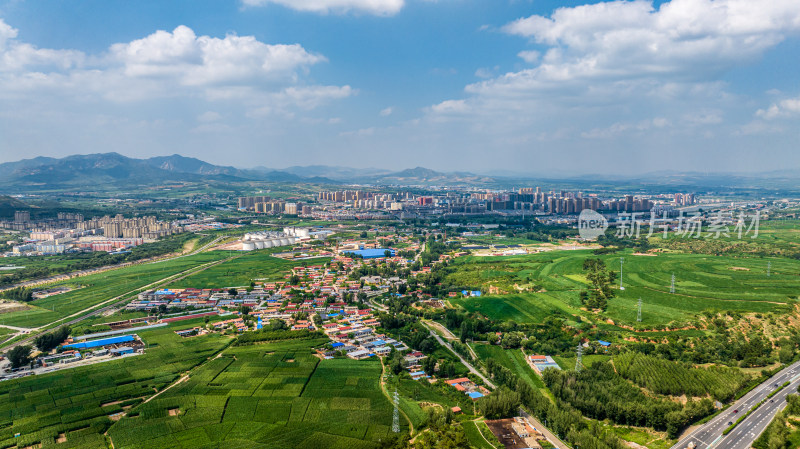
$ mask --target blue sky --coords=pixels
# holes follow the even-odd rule
[[[669,169],[707,171],[760,171],[800,167],[800,1],[697,0],[593,2],[558,2],[542,0],[244,0],[124,1],[0,0],[0,160],[113,151],[138,158],[177,153],[224,165],[280,167],[317,164],[400,169],[419,165],[442,170],[509,171],[537,174],[634,173]]]

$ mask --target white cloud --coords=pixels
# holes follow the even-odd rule
[[[23,96],[34,92],[91,99],[104,99],[119,102],[133,102],[172,97],[200,97],[209,100],[259,101],[264,94],[278,93],[287,99],[294,99],[301,108],[315,107],[317,97],[342,97],[341,93],[350,94],[349,86],[302,86],[301,79],[312,65],[325,61],[325,57],[308,51],[298,44],[266,44],[250,36],[227,35],[223,38],[196,35],[193,30],[185,26],[179,26],[172,31],[157,31],[141,39],[112,45],[106,53],[88,56],[80,51],[40,49],[16,39],[17,31],[0,20],[0,96]]]
[[[398,13],[404,6],[404,0],[243,0],[243,4],[250,6],[262,6],[269,3],[281,5],[299,11],[306,11],[325,14],[330,13],[346,13],[352,11],[362,12],[375,15],[388,16]]]
[[[768,109],[760,109],[756,112],[756,116],[768,120],[780,117],[785,117],[800,114],[800,97],[785,99],[773,104]]]
[[[557,81],[598,78],[615,78],[637,76],[678,76],[693,79],[709,78],[736,65],[751,61],[783,40],[788,33],[800,30],[800,2],[793,0],[772,0],[768,2],[755,2],[748,0],[674,0],[664,3],[656,9],[649,0],[610,2],[558,9],[549,17],[534,15],[508,24],[502,29],[511,34],[528,37],[537,43],[551,47],[545,54],[541,64],[532,75],[541,80]]]
[[[392,107],[388,107],[383,109],[378,114],[382,117],[386,117],[392,114],[393,113],[393,109]]]
[[[540,52],[531,50],[523,51],[518,53],[518,56],[528,63],[532,64],[538,62],[541,56]]]
[[[433,112],[439,114],[461,114],[471,111],[465,100],[447,100],[432,106],[429,109]]]
[[[724,74],[732,69],[752,63],[783,40],[800,32],[800,2],[793,0],[754,2],[747,0],[673,0],[654,7],[651,0],[605,2],[557,9],[548,17],[535,15],[514,21],[501,28],[507,33],[528,38],[537,48],[523,50],[517,54],[532,67],[492,76],[464,87],[464,98],[448,99],[425,109],[427,118],[436,123],[463,121],[469,124],[470,133],[496,140],[515,135],[535,135],[566,124],[574,131],[570,138],[641,134],[644,125],[663,133],[702,135],[712,127],[729,126],[718,111],[727,110],[731,116],[744,112],[744,100],[728,92],[729,84],[722,81]],[[657,114],[662,122],[641,122],[641,118]],[[792,103],[778,103],[779,111],[791,111]],[[777,115],[774,109],[759,114]]]
[[[260,79],[292,76],[295,70],[324,61],[324,57],[310,53],[298,44],[288,45],[270,45],[259,42],[251,36],[228,35],[223,39],[206,36],[197,37],[191,29],[185,26],[179,26],[172,32],[158,31],[144,38],[127,43],[113,45],[110,50],[112,59],[122,64],[125,75],[131,77],[158,78],[174,78],[182,85],[195,86],[245,83]]]
[[[214,111],[206,111],[206,112],[198,116],[197,120],[201,122],[208,123],[218,121],[222,119],[222,115]]]

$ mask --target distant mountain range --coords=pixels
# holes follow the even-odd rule
[[[215,165],[198,159],[179,155],[161,156],[144,159],[131,158],[114,152],[84,155],[74,155],[61,158],[39,157],[0,164],[0,187],[23,189],[63,188],[110,184],[125,185],[146,185],[180,181],[199,182],[212,180],[236,182],[250,181],[289,182],[328,184],[431,185],[480,184],[493,182],[492,178],[466,173],[443,173],[421,167],[395,172],[386,170],[320,166],[294,167],[279,170],[262,167],[251,169],[240,169],[235,167]]]
[[[111,152],[107,153],[69,156],[62,158],[41,157],[0,164],[0,187],[15,187],[44,188],[73,187],[114,183],[119,184],[144,185],[180,181],[190,181],[199,182],[211,180],[222,181],[259,181],[336,183],[332,180],[316,177],[305,177],[281,171],[261,170],[245,170],[227,166],[219,166],[194,158],[177,155],[155,157],[147,159],[132,158]]]
[[[137,185],[157,185],[172,182],[239,182],[254,181],[329,184],[393,185],[402,186],[451,186],[504,187],[560,184],[566,188],[592,185],[609,187],[622,185],[659,187],[664,186],[680,190],[710,190],[724,188],[800,191],[800,170],[784,170],[765,173],[710,173],[665,171],[625,176],[616,176],[600,174],[578,176],[561,174],[528,175],[511,171],[494,172],[492,176],[463,172],[441,172],[422,167],[418,167],[395,172],[384,169],[370,168],[360,169],[325,165],[296,166],[280,169],[261,167],[246,169],[212,164],[195,158],[178,155],[152,157],[147,159],[132,158],[115,153],[76,155],[61,158],[39,157],[0,164],[0,191],[72,188],[91,186],[114,185],[121,188]]]

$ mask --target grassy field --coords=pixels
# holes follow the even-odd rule
[[[461,425],[471,446],[478,449],[493,449],[502,448],[503,446],[491,432],[488,428],[482,421],[478,422],[474,421],[464,421]],[[483,427],[484,429],[483,434],[479,427]],[[490,444],[491,441],[494,444]]]
[[[491,359],[510,370],[515,374],[532,385],[538,388],[545,388],[541,379],[530,367],[524,359],[524,355],[521,350],[504,349],[499,346],[483,344],[472,344],[473,349],[480,359],[485,360]]]
[[[379,388],[381,366],[378,360],[356,361],[348,359],[321,360],[311,354],[311,347],[324,342],[319,339],[230,348],[192,374],[191,378],[150,402],[137,407],[110,429],[109,434],[117,448],[186,448],[209,447],[330,448],[371,448],[391,432],[392,406]]]
[[[212,251],[161,262],[149,263],[122,268],[71,280],[72,283],[78,282],[85,287],[70,292],[30,302],[28,310],[0,314],[0,324],[24,327],[38,327],[91,307],[119,295],[205,263],[221,260],[230,256],[228,252]]]
[[[580,310],[579,292],[587,287],[582,268],[583,260],[592,257],[601,257],[611,269],[618,272],[620,255],[624,256],[623,275],[624,292],[617,290],[617,296],[611,300],[605,314],[616,322],[631,325],[636,324],[638,298],[644,299],[642,326],[656,326],[689,319],[704,311],[787,312],[797,301],[800,288],[800,261],[790,259],[701,255],[674,253],[664,253],[653,256],[640,256],[630,254],[595,256],[589,251],[555,251],[526,256],[479,258],[467,257],[457,259],[454,272],[448,275],[448,282],[465,285],[496,286],[510,292],[516,291],[514,285],[534,288],[537,292],[523,292],[506,295],[450,300],[470,311],[478,311],[493,319],[523,322],[540,322],[545,316],[558,315],[568,319],[586,313]],[[676,276],[676,294],[669,293],[672,273]],[[766,276],[767,262],[771,262],[771,276]]]
[[[68,369],[53,373],[0,382],[0,447],[24,447],[37,444],[50,445],[61,438],[66,440],[57,446],[65,448],[107,448],[104,433],[113,423],[109,416],[120,412],[161,390],[187,371],[220,350],[229,342],[230,338],[214,334],[188,339],[181,338],[174,333],[175,329],[186,328],[198,324],[187,321],[182,324],[138,333],[148,346],[144,355]]]
[[[206,288],[221,288],[243,286],[249,285],[251,280],[265,279],[270,280],[282,280],[287,271],[293,267],[300,265],[302,261],[293,261],[277,258],[264,251],[254,251],[236,259],[220,264],[202,272],[188,277],[174,284],[175,288],[199,287]],[[330,259],[305,260],[308,265],[323,264]]]

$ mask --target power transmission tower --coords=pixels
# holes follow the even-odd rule
[[[638,303],[638,307],[637,322],[641,322],[642,320],[642,300],[643,299],[639,298]]]
[[[675,293],[675,274],[673,273],[671,277],[671,282],[670,293],[673,294]]]
[[[620,260],[620,290],[624,290],[622,276],[622,269],[624,261],[624,257],[621,257]]]
[[[583,347],[579,342],[577,349],[577,356],[575,370],[576,372],[580,372],[583,366],[582,363],[582,359]]]
[[[393,398],[394,408],[393,414],[392,431],[394,433],[400,433],[399,408],[399,395],[396,388]]]
[[[771,267],[771,261],[768,261],[767,270],[767,277],[770,277]]]

